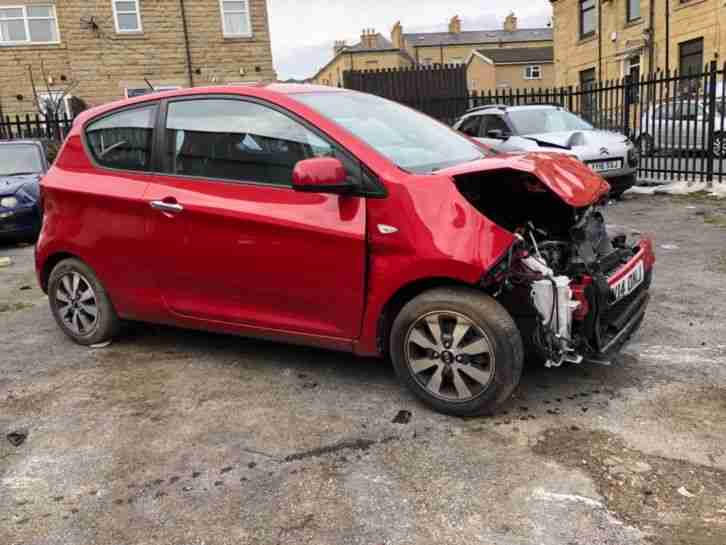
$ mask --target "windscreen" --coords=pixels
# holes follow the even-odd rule
[[[581,118],[571,113],[564,110],[553,108],[545,108],[539,109],[530,108],[521,110],[512,110],[508,111],[508,115],[518,135],[529,135],[556,132],[563,132],[577,130],[593,130],[592,126]]]
[[[0,176],[8,176],[24,174],[35,174],[43,171],[43,165],[41,153],[37,146],[28,144],[9,144],[0,146]]]
[[[325,92],[293,95],[295,99],[307,105],[338,124],[403,169],[417,173],[426,173],[485,157],[484,151],[459,133],[423,114],[394,102],[376,96],[354,92]]]

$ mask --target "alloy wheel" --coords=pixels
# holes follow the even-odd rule
[[[464,402],[472,400],[487,390],[494,377],[495,364],[494,345],[484,331],[469,318],[459,313],[448,311],[435,311],[422,316],[413,323],[407,332],[405,339],[405,354],[408,365],[416,381],[432,395],[446,401]]]
[[[76,335],[88,335],[94,330],[99,319],[99,309],[96,295],[90,282],[80,272],[72,271],[64,275],[58,280],[54,295],[57,312],[65,326]]]
[[[713,152],[715,157],[721,158],[726,156],[726,139],[721,135],[715,135],[713,142]]]

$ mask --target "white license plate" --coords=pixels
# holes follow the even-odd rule
[[[611,170],[620,169],[622,165],[622,160],[611,160],[609,161],[598,161],[587,163],[594,171],[599,172]]]
[[[641,285],[644,279],[644,264],[642,260],[637,263],[637,264],[626,276],[613,285],[611,287],[612,298],[611,299],[612,303],[619,301],[631,293]]]

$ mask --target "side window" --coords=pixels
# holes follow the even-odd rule
[[[680,106],[675,102],[670,102],[656,108],[654,117],[657,119],[669,120],[670,119],[677,119],[679,114]]]
[[[291,118],[273,109],[256,103],[225,99],[201,99],[169,103],[166,126],[166,149],[169,167],[174,174],[291,186],[293,169],[298,161],[314,157],[337,156],[333,146]]]
[[[679,119],[686,121],[693,121],[697,120],[699,116],[703,116],[703,112],[701,107],[697,103],[693,102],[683,102],[680,106],[680,112]]]
[[[477,115],[473,115],[463,121],[459,128],[459,131],[469,136],[474,137],[479,136],[479,128],[481,116]]]
[[[103,166],[111,168],[139,171],[147,171],[151,170],[153,131],[156,117],[157,105],[153,105],[130,110],[125,110],[105,117],[88,125],[86,129],[86,138],[92,155],[96,162]]]
[[[488,137],[489,131],[496,130],[500,130],[504,136],[509,135],[510,131],[506,123],[501,116],[497,115],[490,114],[482,116],[482,120],[481,133],[482,137]]]

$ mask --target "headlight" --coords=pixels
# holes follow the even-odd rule
[[[8,197],[4,197],[0,198],[0,207],[8,208],[12,209],[17,207],[19,203],[18,199],[14,196],[10,196]]]

